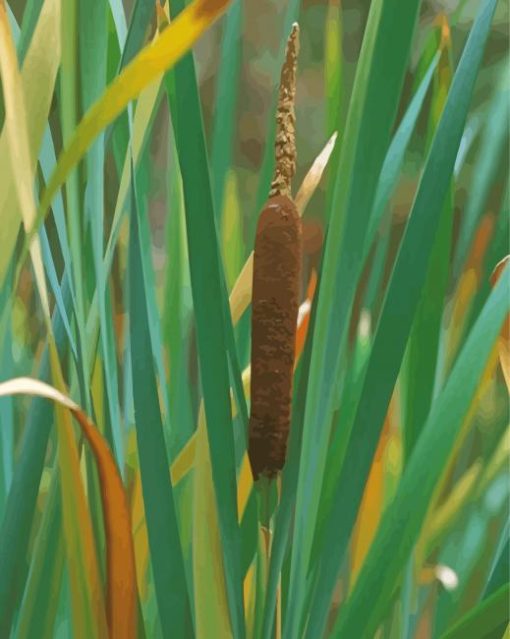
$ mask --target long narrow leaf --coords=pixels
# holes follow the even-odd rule
[[[233,149],[235,114],[237,98],[237,87],[239,83],[239,72],[241,56],[240,45],[240,35],[242,23],[242,0],[234,0],[224,19],[224,30],[220,60],[220,72],[217,80],[211,157],[212,177],[212,183],[215,211],[218,221],[223,210],[225,183],[228,170],[230,166]]]
[[[404,4],[393,1],[372,3],[351,101],[345,136],[343,140],[323,260],[318,296],[317,319],[314,330],[314,346],[310,364],[296,505],[295,535],[293,540],[288,613],[283,637],[289,639],[300,633],[308,569],[328,444],[332,402],[337,384],[340,355],[358,277],[361,270],[366,227],[376,189],[377,179],[388,145],[391,127],[395,116],[419,6],[419,1],[411,0]],[[322,630],[315,628],[313,636],[321,635]]]
[[[353,426],[349,446],[338,482],[333,505],[328,521],[315,591],[312,615],[320,625],[310,624],[310,628],[315,634],[323,627],[329,602],[351,532],[380,432],[401,363],[406,343],[425,279],[430,254],[434,241],[446,192],[449,185],[475,81],[495,7],[495,0],[485,0],[472,30],[456,72],[443,114],[434,138],[397,258],[377,328]]]
[[[175,635],[185,637],[191,628],[191,615],[172,489],[169,475],[156,380],[154,369],[143,270],[135,193],[133,191],[130,233],[129,297],[130,319],[130,338],[133,374],[133,393],[143,494],[154,578],[160,618],[164,635],[168,637]]]
[[[222,539],[226,584],[233,634],[241,639],[244,635],[244,627],[240,565],[240,541],[237,508],[236,468],[230,405],[227,351],[229,347],[226,323],[231,319],[224,314],[226,289],[218,247],[217,234],[202,120],[201,106],[197,87],[193,57],[189,54],[177,66],[174,72],[175,97],[168,86],[183,185],[193,302],[195,314],[201,383],[203,391],[206,423],[219,523]],[[178,11],[184,7],[183,1],[172,3],[172,17],[184,15]]]
[[[363,632],[374,632],[390,602],[402,568],[406,561],[423,523],[430,499],[470,407],[499,333],[503,320],[510,308],[507,292],[510,281],[510,269],[507,268],[474,327],[443,391],[435,403],[401,481],[395,498],[384,517],[354,590],[339,615],[334,636],[341,637],[359,636]],[[372,592],[370,611],[367,615],[363,592]],[[398,552],[388,552],[396,548]]]

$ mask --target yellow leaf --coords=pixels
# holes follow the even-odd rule
[[[254,559],[250,565],[245,577],[243,585],[244,597],[244,604],[247,633],[248,638],[251,639],[254,627],[255,607],[256,579],[256,560]]]
[[[196,434],[194,433],[182,448],[177,456],[171,466],[171,482],[175,487],[191,469],[193,465],[195,457]]]
[[[229,299],[233,325],[235,326],[251,302],[253,273],[253,250],[246,261],[232,288]]]
[[[201,403],[195,448],[193,499],[193,579],[195,599],[195,620],[197,637],[209,637],[213,627],[216,637],[232,637],[226,592],[224,568],[222,561],[221,541],[209,450],[204,407]]]
[[[221,242],[227,286],[230,288],[234,282],[242,262],[242,235],[241,212],[239,202],[239,193],[237,183],[236,175],[233,170],[229,170],[226,176],[224,201],[221,231]]]
[[[22,214],[25,230],[29,233],[34,223],[36,212],[32,190],[33,186],[33,173],[27,128],[27,117],[22,82],[19,72],[16,53],[8,21],[5,0],[0,0],[0,67],[5,105],[5,132],[11,160],[11,187],[14,182],[14,187]],[[30,251],[37,283],[45,315],[50,316],[49,303],[45,283],[40,244],[37,237],[30,243]]]
[[[385,469],[384,464],[385,454],[391,435],[395,399],[392,397],[384,425],[366,484],[353,535],[352,562],[351,570],[352,574],[350,586],[353,587],[376,532],[383,512],[384,504],[384,481]]]
[[[142,601],[146,599],[147,593],[147,572],[149,556],[148,535],[146,524],[140,472],[137,468],[135,476],[131,500],[131,516],[137,581],[139,594]]]
[[[39,17],[21,72],[21,85],[26,110],[25,114],[29,148],[29,163],[32,175],[35,170],[38,155],[51,103],[57,73],[60,62],[61,43],[60,38],[60,0],[46,0],[42,6]],[[21,211],[18,201],[13,171],[8,150],[8,127],[4,126],[0,138],[0,212],[3,220],[0,226],[0,244],[3,248],[0,252],[0,281],[3,281],[7,268],[13,252],[21,220]]]
[[[36,228],[44,218],[58,189],[64,184],[70,173],[84,155],[98,134],[119,116],[130,102],[136,98],[145,87],[159,79],[161,75],[169,69],[188,51],[210,26],[227,8],[230,0],[196,0],[185,8],[155,41],[146,46],[138,54],[110,84],[102,96],[88,111],[78,125],[72,138],[61,154],[54,171],[41,198],[39,207]]]
[[[237,493],[238,503],[238,510],[239,522],[241,522],[243,516],[253,487],[253,476],[249,459],[247,454],[244,454],[241,465],[238,481],[238,489]]]

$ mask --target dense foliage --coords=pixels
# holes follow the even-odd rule
[[[508,631],[508,387],[509,268],[494,269],[509,251],[507,3],[503,0],[389,0],[355,1],[149,0],[0,0],[0,397],[0,637],[182,637],[254,639],[501,637]],[[246,452],[249,408],[252,259],[258,214],[267,200],[273,167],[278,83],[286,39],[295,20],[302,30],[296,96],[297,172],[292,191],[303,226],[302,280],[297,330],[290,437],[284,469],[275,479],[254,481]],[[270,407],[274,387],[262,399]]]

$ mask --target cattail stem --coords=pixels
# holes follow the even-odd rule
[[[257,485],[259,509],[259,523],[261,527],[267,531],[270,531],[271,527],[271,518],[272,514],[271,501],[271,483],[269,479],[262,476]]]

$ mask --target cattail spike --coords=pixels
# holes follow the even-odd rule
[[[276,476],[285,464],[291,417],[292,393],[301,274],[302,234],[301,219],[291,195],[291,181],[296,169],[295,120],[294,106],[299,27],[294,23],[287,44],[286,57],[282,68],[276,122],[275,158],[276,166],[269,199],[259,217],[255,243],[253,267],[251,367],[251,396],[248,453],[255,481],[261,476],[270,479]]]
[[[291,196],[291,181],[294,175],[296,167],[295,120],[296,71],[299,48],[299,24],[294,23],[287,42],[286,55],[281,74],[276,120],[275,157],[275,171],[270,190],[270,197],[281,195]]]
[[[268,200],[259,218],[255,243],[252,300],[251,387],[251,395],[248,451],[254,478],[258,479],[260,475],[270,478],[275,477],[285,464],[291,417],[293,374],[295,360],[296,334],[301,279],[302,245],[301,219],[294,203],[290,197],[279,195]]]

